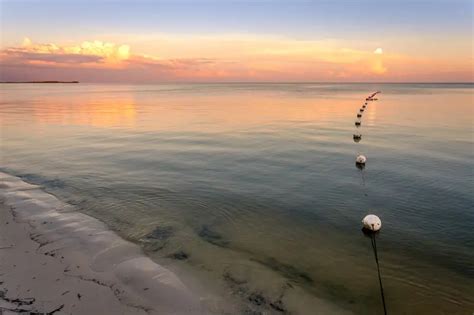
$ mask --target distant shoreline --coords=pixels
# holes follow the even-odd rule
[[[0,82],[0,84],[17,84],[34,83],[70,83],[79,83],[79,81],[3,81],[5,82]]]

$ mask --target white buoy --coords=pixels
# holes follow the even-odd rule
[[[365,216],[362,221],[363,225],[364,228],[375,232],[381,229],[382,225],[382,223],[379,217],[375,215],[371,214],[370,214],[366,216]]]
[[[356,159],[356,164],[365,164],[367,160],[367,158],[363,155],[358,155]]]

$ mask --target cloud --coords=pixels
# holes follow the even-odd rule
[[[126,45],[118,45],[111,43],[99,41],[85,41],[79,45],[65,46],[59,46],[55,44],[37,44],[32,42],[29,38],[25,38],[20,47],[12,47],[4,49],[0,53],[0,60],[2,64],[20,64],[41,65],[43,64],[59,66],[65,66],[73,64],[99,65],[119,63],[130,58],[130,47]]]
[[[148,55],[132,54],[128,45],[118,45],[113,43],[100,41],[85,41],[78,45],[66,46],[61,46],[54,44],[37,44],[32,42],[29,38],[25,38],[20,47],[12,47],[4,49],[0,53],[0,60],[2,65],[31,65],[68,66],[80,64],[81,66],[93,68],[112,68],[147,67],[173,70],[177,69],[198,67],[204,65],[208,65],[214,63],[213,59],[207,58],[185,58],[163,59]]]
[[[127,60],[130,66],[153,67],[157,67],[163,69],[168,69],[170,70],[174,69],[189,68],[197,67],[205,65],[209,65],[215,62],[215,59],[205,58],[186,58],[166,59],[162,59],[151,56],[145,55],[133,55]]]
[[[432,76],[433,64],[444,75],[442,80],[449,81],[455,75],[468,81],[472,81],[472,72],[465,69],[472,69],[472,59],[466,67],[466,61],[450,60],[438,60],[424,56],[417,57],[384,53],[380,47],[374,51],[344,47],[340,41],[313,41],[266,37],[186,37],[180,38],[176,36],[147,41],[140,48],[149,54],[134,53],[129,45],[96,40],[83,42],[75,45],[43,44],[35,43],[26,37],[20,46],[6,48],[0,51],[0,80],[76,80],[94,82],[112,81],[117,82],[205,81],[378,81],[382,80],[397,81],[409,81],[413,78],[423,78],[424,74]]]
[[[10,63],[23,64],[21,63],[36,64],[52,64],[56,65],[67,64],[74,64],[95,63],[103,61],[103,57],[94,55],[87,55],[64,53],[59,54],[51,53],[41,53],[24,51],[10,50],[12,49],[4,51],[3,55]]]
[[[24,80],[37,80],[66,78],[70,80],[85,77],[87,81],[95,81],[96,78],[114,81],[126,81],[131,79],[135,81],[158,80],[174,80],[182,78],[201,77],[211,77],[216,73],[209,70],[216,64],[213,58],[182,58],[164,59],[153,56],[141,54],[132,54],[129,46],[100,41],[85,41],[78,45],[63,46],[55,44],[41,44],[33,43],[29,38],[25,38],[20,47],[10,47],[0,51],[0,70],[1,80],[8,81],[20,77]]]

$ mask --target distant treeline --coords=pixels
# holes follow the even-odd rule
[[[5,84],[26,83],[79,83],[79,81],[2,81],[0,83]]]

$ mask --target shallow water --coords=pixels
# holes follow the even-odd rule
[[[384,224],[377,241],[387,307],[390,313],[465,314],[474,310],[474,289],[473,114],[473,84],[290,84],[102,85],[19,84],[0,86],[1,170],[38,184],[82,211],[100,219],[124,237],[141,244],[151,257],[182,274],[190,274],[222,296],[213,308],[230,300],[241,305],[242,312],[255,311],[306,313],[350,311],[361,314],[381,314],[382,307],[371,242],[361,233],[361,218],[368,213],[378,213]],[[352,141],[355,117],[364,97],[380,89],[379,101],[370,102],[362,120],[362,141],[357,144]],[[354,166],[354,158],[359,152],[368,156],[367,166],[362,172]]]

